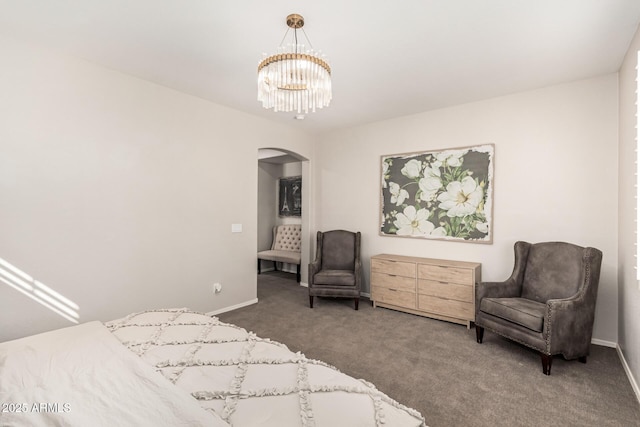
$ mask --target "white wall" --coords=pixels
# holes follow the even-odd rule
[[[619,170],[618,186],[619,202],[618,208],[619,222],[618,232],[619,246],[618,280],[619,292],[619,307],[618,322],[619,330],[618,343],[630,370],[636,382],[636,392],[640,399],[640,391],[637,387],[640,380],[640,287],[636,279],[635,262],[636,249],[635,244],[635,234],[636,226],[635,219],[636,193],[635,182],[636,118],[636,71],[638,50],[640,50],[640,29],[636,34],[626,56],[619,73],[619,113],[620,117]]]
[[[258,251],[267,250],[271,248],[273,237],[273,228],[277,223],[278,198],[277,187],[278,178],[282,176],[282,164],[275,164],[259,161],[258,168]]]
[[[282,165],[282,177],[287,177],[302,176],[302,162],[290,162]],[[282,217],[278,216],[278,212],[276,210],[277,220],[276,220],[278,224],[302,224],[302,217]],[[297,269],[297,265],[295,264],[282,263],[280,268],[284,271],[292,273],[296,273]],[[301,276],[307,269],[307,265],[301,263]],[[301,191],[305,191],[306,184],[304,179],[303,179]],[[280,185],[276,180],[276,186]],[[312,240],[309,244],[313,244]],[[279,188],[276,190],[279,192]]]
[[[302,162],[290,162],[282,165],[282,173],[281,177],[287,177],[302,176]],[[280,217],[278,212],[276,209],[277,223],[280,224],[301,224],[302,222],[301,217]],[[303,187],[301,191],[304,191],[305,183],[303,179]],[[276,187],[280,184],[276,181]],[[279,194],[279,187],[277,187],[277,191]]]
[[[86,62],[13,41],[0,38],[0,257],[79,305],[80,322],[95,319],[108,320],[136,311],[154,308],[186,306],[203,312],[256,301],[257,199],[257,156],[259,147],[281,147],[311,158],[310,138],[300,132]],[[72,324],[0,281],[0,341]],[[210,285],[217,280],[223,284],[223,293],[213,296]],[[231,234],[231,223],[242,223],[243,233]]]
[[[513,269],[513,245],[518,239],[533,242],[556,240],[600,248],[604,254],[594,333],[595,338],[613,342],[617,340],[617,158],[617,75],[612,75],[399,118],[334,132],[322,138],[315,147],[315,225],[318,230],[341,228],[362,231],[363,259],[368,281],[369,257],[378,253],[388,253],[482,262],[483,280],[505,280]],[[495,143],[494,241],[491,245],[379,236],[380,155]]]

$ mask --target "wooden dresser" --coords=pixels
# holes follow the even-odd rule
[[[371,256],[371,297],[374,307],[379,306],[465,325],[469,328],[471,323],[475,320],[475,283],[481,281],[481,264],[479,263],[423,258],[384,254]]]

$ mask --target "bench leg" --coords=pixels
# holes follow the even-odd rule
[[[297,268],[296,277],[297,283],[300,283],[301,279],[301,275],[300,271],[301,267],[300,264],[297,264]]]

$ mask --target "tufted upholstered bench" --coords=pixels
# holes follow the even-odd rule
[[[275,270],[277,270],[277,262],[296,264],[296,277],[298,284],[301,279],[300,275],[301,253],[301,224],[289,224],[287,225],[281,225],[273,227],[273,240],[271,249],[269,250],[258,252],[258,274],[261,274],[261,260],[266,260],[273,261]]]

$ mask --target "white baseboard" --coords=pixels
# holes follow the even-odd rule
[[[591,341],[592,344],[602,346],[613,348],[617,348],[617,343],[609,341],[598,339],[593,338]]]
[[[262,267],[261,270],[262,273],[275,271],[279,271],[287,273],[296,274],[297,270],[294,263],[289,267],[281,267],[280,269],[276,270],[273,266],[269,267]]]
[[[207,315],[211,316],[231,311],[244,307],[254,304],[258,303],[258,299],[256,297],[255,299],[231,306],[216,310],[206,313]]]
[[[274,271],[283,272],[293,274],[297,274],[297,272],[295,268],[291,269],[287,268],[281,268],[277,270],[275,268],[271,267],[269,267],[263,268],[265,267],[261,268],[261,273],[273,272]]]
[[[619,345],[616,345],[616,349],[624,369],[627,376],[631,384],[633,390],[639,403],[640,403],[640,388],[630,369],[630,368]]]

